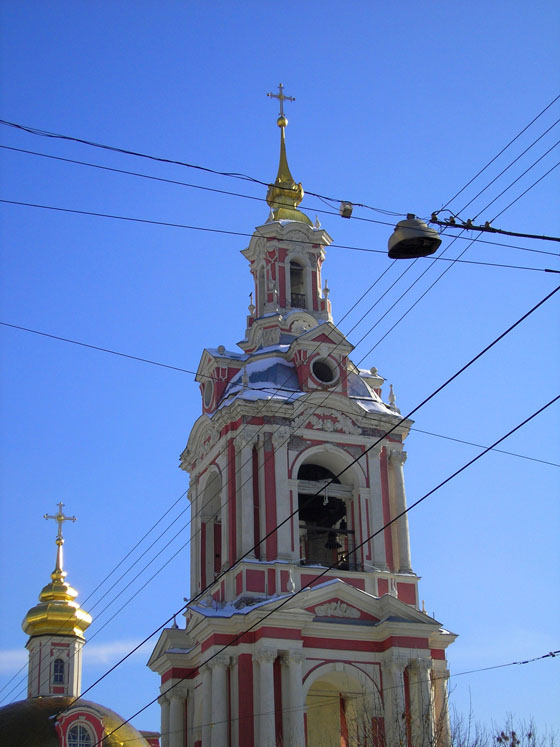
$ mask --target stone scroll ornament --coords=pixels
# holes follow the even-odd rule
[[[315,609],[316,614],[322,617],[332,617],[355,618],[360,618],[360,612],[355,608],[347,605],[339,600],[325,604],[317,606]]]

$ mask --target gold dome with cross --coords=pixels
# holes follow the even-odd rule
[[[54,515],[45,514],[44,518],[57,521],[58,531],[56,539],[57,551],[55,568],[51,575],[51,582],[44,587],[39,596],[39,603],[28,611],[22,623],[22,627],[25,633],[31,637],[39,635],[70,635],[83,639],[83,633],[91,623],[92,619],[88,613],[80,608],[75,599],[79,593],[65,581],[67,573],[63,569],[63,548],[64,540],[62,532],[63,522],[68,521],[76,522],[76,517],[65,516],[63,512],[64,505],[61,501],[58,505],[58,513]]]

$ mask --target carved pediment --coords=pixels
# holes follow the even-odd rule
[[[343,602],[339,599],[336,599],[315,607],[314,611],[317,616],[324,617],[349,618],[358,619],[361,617],[361,613],[358,609]]]
[[[334,410],[327,408],[322,408],[320,412],[303,412],[294,419],[293,423],[294,429],[312,429],[330,432],[338,432],[350,434],[360,434],[362,431],[349,416]]]

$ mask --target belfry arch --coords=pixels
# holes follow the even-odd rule
[[[221,570],[223,557],[222,548],[222,480],[220,472],[215,468],[210,471],[203,488],[200,508],[201,518],[201,567],[203,575],[202,581],[203,589]]]
[[[353,549],[356,545],[355,516],[352,503],[354,497],[359,490],[360,472],[351,467],[352,458],[341,449],[323,446],[311,449],[294,465],[293,474],[297,479],[297,490],[299,517],[300,562],[305,565],[335,565],[342,570],[357,570],[359,565]],[[338,476],[347,467],[346,472]]]

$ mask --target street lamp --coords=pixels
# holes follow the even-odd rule
[[[388,242],[388,256],[392,259],[411,259],[428,256],[434,253],[442,243],[442,239],[434,228],[429,227],[426,223],[409,212],[406,219],[398,222]],[[439,211],[433,213],[429,222],[448,228],[494,233],[517,237],[560,242],[560,237],[544,235],[539,235],[517,232],[494,228],[487,222],[483,225],[474,225],[471,219],[465,221],[452,214],[448,220],[444,221],[438,218]]]
[[[409,212],[406,219],[398,222],[388,242],[388,254],[390,259],[409,259],[428,256],[434,253],[441,244],[442,240],[437,231]]]

